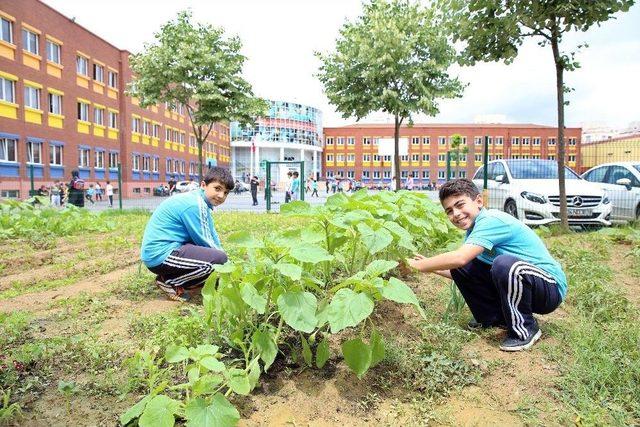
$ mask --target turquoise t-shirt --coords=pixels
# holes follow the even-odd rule
[[[473,226],[466,232],[465,244],[472,244],[486,249],[476,258],[491,265],[497,256],[506,254],[514,256],[539,268],[552,276],[556,281],[563,301],[567,291],[567,284],[566,277],[559,263],[553,258],[544,244],[534,231],[517,219],[507,213],[496,210],[490,210],[483,208],[476,218]]]

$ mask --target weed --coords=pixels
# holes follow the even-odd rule
[[[65,399],[66,409],[67,415],[69,415],[71,411],[71,407],[70,403],[72,395],[76,394],[80,390],[74,381],[69,381],[59,380],[57,389],[63,395]]]
[[[8,425],[12,424],[17,421],[23,416],[22,409],[19,403],[15,402],[11,403],[11,395],[10,390],[4,391],[0,388],[0,425]]]
[[[172,313],[164,313],[141,317],[137,317],[132,320],[130,324],[130,330],[134,338],[138,339],[140,343],[147,346],[164,348],[171,344],[183,346],[194,346],[208,341],[209,330],[206,325],[198,315],[184,315],[178,312]]]
[[[120,297],[134,301],[148,300],[151,297],[161,295],[154,283],[155,276],[145,268],[139,272],[135,272],[127,274],[112,287],[112,292]]]

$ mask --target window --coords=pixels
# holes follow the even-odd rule
[[[159,138],[160,130],[160,124],[153,124],[153,131],[152,136],[155,138]],[[194,145],[192,146],[195,146],[195,137],[191,137],[194,139]]]
[[[355,162],[355,154],[348,154],[347,157],[347,162]]]
[[[132,154],[132,171],[139,171],[140,169],[140,155],[138,154]]]
[[[379,139],[381,138],[373,138],[373,144],[374,146],[378,146],[379,144]]]
[[[27,86],[25,84],[24,93],[25,98],[24,100],[25,106],[31,108],[40,110],[40,89],[35,87]]]
[[[351,178],[351,179],[355,178],[355,171],[351,170],[347,171],[347,178]]]
[[[363,154],[363,162],[370,162],[371,160],[371,154]]]
[[[373,171],[373,178],[375,179],[379,179],[380,177],[380,171]]]
[[[86,57],[78,55],[76,59],[76,64],[77,74],[82,74],[80,75],[88,76],[88,60]]]
[[[576,160],[576,156],[574,155],[569,155],[568,157],[568,161],[571,162],[575,162]]]
[[[109,111],[109,128],[116,129],[118,129],[118,112],[114,111]]]
[[[89,168],[90,166],[90,149],[88,148],[80,148],[79,151],[79,155],[78,166],[81,167]]]
[[[503,159],[503,154],[496,154],[495,157],[495,159]],[[539,154],[538,156],[534,156],[534,158],[538,158],[538,159],[540,158]]]
[[[1,77],[0,78],[0,100],[7,101],[5,102],[15,103],[15,81]]]
[[[151,122],[145,120],[144,122],[143,120],[143,134],[147,136],[151,136]]]
[[[496,137],[495,141],[495,145],[503,145],[503,141],[504,141],[503,137],[499,136],[501,137]]]
[[[371,138],[369,137],[364,137],[363,140],[363,145],[371,145]]]
[[[522,140],[522,144],[523,146],[527,146],[530,145],[530,138],[526,137],[523,137]]]
[[[104,66],[97,64],[93,64],[93,79],[99,82],[105,83],[104,82]]]
[[[159,157],[155,157],[153,158],[152,167],[152,172],[157,173],[159,172],[159,164],[160,160]]]
[[[62,145],[54,144],[49,144],[50,164],[51,165],[58,166],[62,166],[63,164],[63,147]]]
[[[481,154],[475,154],[474,157],[474,161],[477,163],[482,162],[482,159],[483,155]]]
[[[379,156],[381,155],[375,154],[373,156],[373,161],[376,162],[380,162],[381,157]]]
[[[112,71],[108,71],[108,86],[115,89],[118,88],[118,75],[116,72]]]
[[[556,138],[548,138],[548,145],[551,146],[555,146],[556,144]]]
[[[11,162],[17,162],[17,139],[0,137],[0,161]]]
[[[540,146],[540,140],[542,140],[538,137],[534,137],[532,140],[532,145],[536,146]]]
[[[474,139],[474,144],[478,146],[482,145],[482,137],[478,136],[475,136]]]
[[[420,155],[418,154],[412,154],[411,157],[412,162],[419,162]]]
[[[568,141],[570,146],[575,146],[577,142],[576,138],[569,138],[569,140]]]
[[[345,139],[344,137],[338,137],[337,140],[336,145],[344,145]]]
[[[166,173],[173,173],[173,163],[171,159],[166,159]]]
[[[326,145],[333,145],[334,143],[334,138],[332,137],[327,137],[326,140]]]
[[[78,120],[89,122],[89,104],[81,101],[78,101],[77,105],[78,107],[78,117],[77,115]]]
[[[369,179],[370,177],[370,171],[366,170],[368,171],[363,171],[362,174],[362,178],[365,179]]]
[[[429,177],[429,170],[423,170],[422,173],[422,179],[429,179],[430,175]]]
[[[1,17],[1,22],[0,39],[8,43],[14,44],[13,43],[13,22],[3,17],[2,19]]]
[[[48,94],[49,104],[49,113],[61,115],[63,114],[62,106],[63,104],[62,99],[62,95],[51,93]]]
[[[383,161],[387,162],[391,162],[391,155],[384,155],[383,157]]]
[[[151,164],[151,159],[149,156],[145,156],[144,158],[143,156],[142,170],[149,173]]]
[[[403,170],[402,172],[401,170],[401,178],[405,179],[406,178],[408,177],[408,171]]]
[[[169,128],[165,128],[165,139],[166,141],[170,141],[171,139],[171,130]]]
[[[438,138],[438,144],[442,146],[446,145],[446,137],[442,136],[441,136],[439,137]]]
[[[384,171],[383,172],[383,177],[389,179],[387,178],[391,178],[391,171],[386,170]]]
[[[104,151],[97,151],[96,149],[95,154],[95,168],[98,169],[104,169],[105,165],[104,160],[105,160]]]
[[[535,155],[531,155],[531,159],[540,159],[540,155],[538,154],[533,154]],[[503,158],[500,156],[496,155],[496,159]]]
[[[0,190],[0,197],[3,198],[7,198],[18,199],[20,195],[20,194],[19,190]]]
[[[550,160],[555,160],[556,158],[557,157],[553,154],[548,154],[547,158]]]
[[[112,152],[109,152],[109,166],[112,170],[117,168],[120,161],[119,160],[119,153],[114,151],[110,151]]]
[[[518,137],[512,137],[512,142],[511,142],[513,146],[521,145],[520,144],[520,138]]]
[[[339,154],[336,156],[336,160],[339,162],[344,162],[344,156],[343,154]]]
[[[446,154],[438,154],[438,162],[445,162],[446,160]]]
[[[175,161],[174,159],[174,172],[179,173],[180,173],[180,161],[176,159]]]
[[[347,140],[347,145],[351,145],[351,146],[355,145],[355,138],[353,137],[348,137]]]
[[[407,155],[402,155],[401,154],[400,159],[403,162],[407,162],[409,160],[409,156]],[[389,158],[389,161],[391,161],[391,158]]]
[[[446,174],[444,170],[439,170],[438,173],[438,179],[445,179],[445,176]]]
[[[141,129],[141,119],[138,117],[133,117],[132,120],[132,132],[139,133],[140,133]]]
[[[23,49],[33,54],[38,55],[39,49],[39,35],[33,32],[26,29],[22,29],[23,41]]]
[[[459,172],[458,177],[461,178],[466,178],[466,171],[462,170],[460,171]]]
[[[59,64],[61,63],[61,46],[58,44],[50,40],[46,41],[47,56],[47,60],[54,63]]]
[[[593,182],[604,182],[605,177],[606,173],[609,168],[610,167],[599,167],[599,168],[591,170],[588,174],[586,174],[584,178],[588,181]]]
[[[423,137],[422,140],[422,144],[425,145],[430,145],[430,137]]]
[[[330,170],[326,172],[326,177],[328,178],[332,178],[334,176],[334,172]]]
[[[412,145],[419,145],[420,143],[420,138],[418,137],[412,137]]]
[[[94,123],[97,125],[104,126],[104,108],[98,107],[94,107]]]
[[[430,155],[428,154],[423,154],[422,157],[422,162],[429,162],[430,160]]]

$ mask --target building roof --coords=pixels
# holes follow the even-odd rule
[[[528,128],[551,129],[556,129],[552,126],[534,124],[510,123],[435,123],[414,123],[411,127],[416,128],[420,127],[443,128]],[[356,128],[394,128],[394,123],[357,123],[343,126],[326,126],[325,129]],[[409,126],[403,123],[402,127],[405,128]]]
[[[634,133],[636,134],[631,134],[622,136],[618,136],[607,139],[594,141],[588,143],[584,143],[583,145],[588,146],[602,144],[604,144],[612,142],[629,140],[636,139],[640,139],[640,133]]]

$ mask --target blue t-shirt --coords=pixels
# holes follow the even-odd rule
[[[496,210],[490,210],[483,208],[475,219],[474,225],[466,232],[465,243],[482,247],[486,249],[476,258],[491,265],[497,256],[505,254],[512,255],[541,269],[552,276],[556,281],[563,300],[567,291],[567,284],[566,277],[559,263],[553,258],[540,238],[527,226],[512,216],[504,212]]]
[[[300,187],[300,182],[299,178],[294,178],[291,185],[291,191],[292,193],[296,193],[299,191]]]
[[[141,258],[147,267],[154,267],[159,265],[176,249],[187,243],[205,247],[210,247],[223,250],[215,228],[211,212],[212,206],[205,197],[203,189],[196,190],[172,196],[160,204],[151,217],[145,229],[141,250]]]

